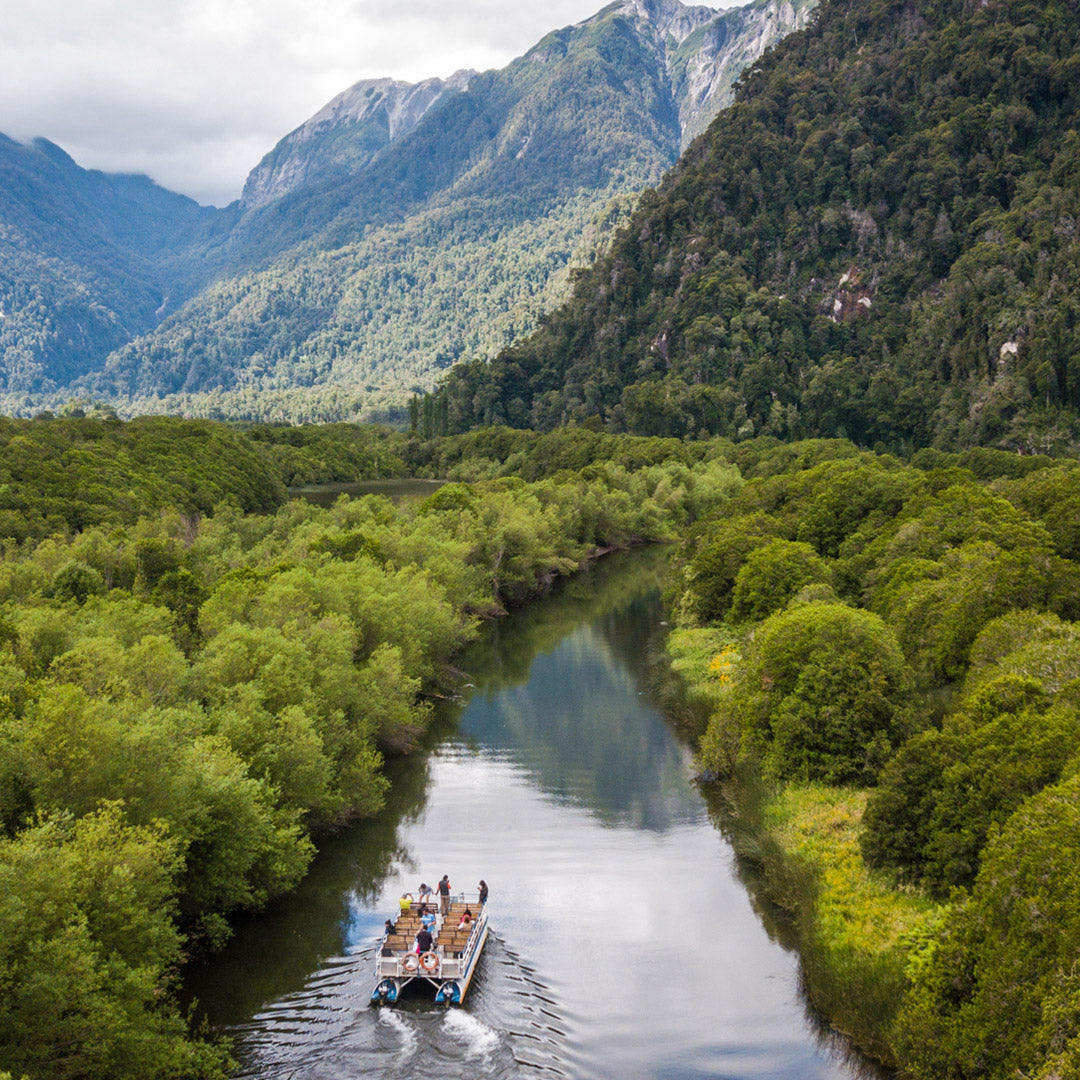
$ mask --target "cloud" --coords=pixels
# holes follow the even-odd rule
[[[413,81],[462,69],[501,67],[553,29],[587,18],[603,6],[603,0],[553,0],[541,5],[492,0],[88,0],[25,0],[6,9],[0,39],[0,131],[20,139],[42,136],[58,143],[84,167],[146,173],[167,187],[220,206],[238,196],[247,173],[276,142],[345,88],[362,78],[389,76]]]

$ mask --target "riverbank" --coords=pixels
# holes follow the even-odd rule
[[[670,594],[679,631],[670,642],[675,664],[713,711],[699,745],[701,770],[723,784],[740,850],[757,862],[770,897],[794,912],[808,993],[828,1021],[911,1080],[1012,1080],[1021,1075],[1047,1080],[1080,1074],[1080,991],[1075,977],[1080,905],[1074,824],[1080,816],[1080,572],[1073,535],[1061,529],[1055,509],[1080,481],[1075,464],[1035,465],[987,452],[966,464],[923,454],[909,465],[878,454],[814,461],[820,444],[745,463],[746,482],[724,513],[690,534],[674,558]]]
[[[891,1029],[909,982],[908,975],[947,910],[915,890],[896,889],[883,874],[866,867],[858,839],[868,792],[816,783],[767,784],[758,773],[742,769],[724,780],[709,776],[704,783],[717,788],[728,811],[725,828],[739,856],[756,864],[770,900],[793,915],[807,997],[831,1027],[849,1037],[861,1051],[888,1066],[896,1064]],[[729,667],[735,662],[734,635],[729,627],[674,629],[667,639],[671,662],[694,698],[716,704],[730,682]]]
[[[535,602],[483,626],[478,639],[456,658],[469,684],[458,699],[440,702],[428,740],[417,754],[396,763],[385,811],[340,833],[321,851],[297,894],[279,901],[267,915],[243,923],[225,951],[191,973],[190,992],[214,1029],[234,1036],[243,1074],[251,1080],[385,1078],[436,1071],[447,1080],[515,1080],[539,1070],[589,1080],[668,1076],[754,1078],[792,1076],[807,1080],[883,1080],[876,1070],[844,1054],[844,1042],[817,1025],[800,992],[799,961],[789,944],[787,919],[763,917],[706,800],[694,784],[690,753],[671,716],[655,663],[667,629],[659,594],[670,547],[653,545],[600,560]],[[380,928],[402,890],[448,871],[456,891],[484,878],[490,885],[493,930],[464,1010],[366,1008]],[[672,896],[708,896],[708,929],[673,916]],[[677,993],[656,984],[660,967],[678,973]]]
[[[210,1080],[229,1072],[228,1057],[219,1046],[192,1037],[171,996],[174,974],[191,955],[220,947],[231,934],[230,922],[296,889],[327,832],[381,811],[390,788],[383,761],[418,747],[434,713],[427,692],[453,682],[451,662],[475,635],[479,621],[523,604],[590,560],[596,551],[675,537],[739,485],[735,467],[721,461],[628,468],[611,462],[531,483],[516,477],[446,484],[422,500],[396,505],[386,496],[337,501],[325,509],[294,500],[267,515],[222,503],[205,519],[170,509],[122,528],[105,525],[4,546],[0,554],[0,686],[5,700],[0,721],[0,983],[0,1065],[17,1076],[54,1075],[56,1016],[86,1016],[72,1043],[70,1073],[119,1080]]]

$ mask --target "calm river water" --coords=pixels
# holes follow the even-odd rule
[[[235,1036],[244,1076],[264,1080],[424,1077],[449,1078],[749,1078],[848,1080],[882,1075],[847,1052],[845,1042],[818,1026],[801,997],[797,958],[785,945],[784,925],[760,901],[691,778],[691,755],[664,718],[650,685],[649,660],[663,634],[659,587],[665,553],[648,551],[607,559],[548,599],[487,629],[482,641],[461,658],[468,698],[442,712],[428,752],[396,766],[388,811],[326,844],[300,892],[239,929],[228,951],[189,973],[188,988],[213,1026]],[[369,1008],[375,942],[400,893],[447,874],[456,890],[474,890],[481,876],[490,886],[491,937],[463,1009],[445,1011],[417,998],[396,1009]]]

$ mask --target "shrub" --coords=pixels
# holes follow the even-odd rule
[[[1075,966],[1080,949],[1080,845],[1080,775],[1074,775],[1029,799],[988,847],[971,895],[947,922],[906,1001],[896,1031],[901,1069],[916,1080],[1010,1080],[1018,1076],[1063,1077],[1074,1073],[1051,1070],[1048,1059],[1076,1061],[1077,1028],[1080,1021],[1080,975]]]
[[[776,776],[841,782],[872,780],[906,733],[903,705],[910,683],[910,672],[893,635],[878,616],[835,603],[813,602],[773,615],[754,632],[727,705],[718,713],[716,723],[737,723],[745,752],[761,754],[766,770]]]

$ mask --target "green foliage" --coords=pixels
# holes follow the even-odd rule
[[[113,524],[0,544],[0,975],[0,1062],[33,1075],[67,1077],[215,1077],[224,1068],[220,1052],[188,1038],[165,977],[185,952],[222,944],[234,913],[258,909],[299,882],[314,852],[313,836],[350,818],[378,813],[387,792],[383,756],[414,750],[430,719],[421,695],[447,681],[450,657],[473,635],[476,613],[491,615],[536,594],[604,547],[667,538],[723,501],[739,481],[730,465],[702,450],[662,464],[663,450],[639,440],[607,437],[588,447],[586,468],[567,472],[563,461],[582,450],[575,442],[523,437],[505,477],[444,487],[428,501],[395,504],[384,497],[339,500],[326,510],[295,500],[270,513],[240,513],[238,498],[205,517],[162,506],[155,516],[110,518]],[[444,456],[467,466],[468,454],[450,440],[427,446],[383,431],[238,432],[213,423],[47,421],[55,435],[38,443],[39,482],[79,438],[116,441],[114,467],[130,469],[130,484],[164,498],[171,489],[153,470],[173,439],[236,451],[231,482],[265,479],[269,498],[281,491],[274,468],[305,471],[339,432],[345,445],[328,456],[333,471],[376,459],[420,469]],[[123,849],[103,886],[79,846],[82,833],[105,821]],[[229,471],[204,464],[186,479],[186,505],[205,506]],[[52,498],[65,522],[77,495],[57,485]],[[114,918],[131,933],[124,951],[114,949]],[[39,881],[34,863],[51,863],[58,880]],[[150,464],[145,471],[123,447],[130,441]],[[606,447],[637,467],[602,459]],[[531,483],[511,474],[516,468],[544,478]],[[56,858],[41,853],[46,827]],[[78,875],[68,869],[77,857],[88,863]],[[131,851],[131,882],[120,871]],[[135,890],[113,901],[110,888]],[[519,435],[491,432],[493,443]]]
[[[700,623],[721,621],[729,612],[738,574],[747,557],[754,551],[768,545],[782,529],[780,523],[762,514],[720,520],[699,529],[696,538],[696,549],[685,563],[682,574],[683,610],[691,619]]]
[[[824,2],[810,28],[787,39],[744,73],[735,99],[654,193],[647,193],[604,257],[576,277],[573,296],[528,339],[507,348],[492,363],[458,366],[444,380],[452,431],[500,417],[513,425],[544,428],[595,417],[614,430],[676,435],[704,432],[737,440],[764,435],[782,439],[845,436],[864,446],[959,448],[978,445],[1042,452],[1075,448],[1080,390],[1077,320],[1080,252],[1074,232],[1058,227],[1080,211],[1080,140],[1075,129],[1078,30],[1072,1],[923,4],[915,18],[902,0]]]
[[[761,621],[774,612],[781,610],[807,585],[829,582],[830,570],[809,544],[777,539],[762,547],[750,552],[736,575],[729,618],[736,622]]]
[[[181,941],[173,920],[172,878],[180,862],[180,846],[159,826],[133,827],[125,824],[120,807],[114,803],[77,820],[65,813],[42,818],[12,839],[0,840],[0,983],[0,1045],[3,1063],[16,1073],[68,1080],[145,1080],[149,1078],[224,1078],[229,1062],[221,1050],[187,1038],[186,1025],[163,991],[167,988],[170,968],[179,960]]]
[[[0,141],[0,165],[12,197],[0,200],[0,220],[14,232],[4,249],[11,290],[0,289],[0,354],[8,354],[0,379],[8,410],[26,410],[32,401],[58,408],[73,392],[108,397],[125,410],[315,422],[399,409],[459,360],[489,356],[535,327],[540,315],[567,296],[573,267],[590,264],[643,188],[658,181],[693,134],[730,95],[728,84],[743,64],[804,17],[810,0],[798,0],[777,12],[721,12],[680,48],[665,34],[614,8],[550,36],[502,70],[470,75],[466,88],[451,90],[413,120],[417,97],[399,86],[356,118],[354,100],[282,140],[253,173],[240,206],[214,212],[142,184],[134,207],[121,202],[133,178],[107,178],[66,165],[57,178],[26,166],[46,156]],[[721,79],[704,102],[688,74],[719,49]],[[155,245],[123,233],[151,230]],[[442,425],[445,418],[425,417],[426,430]],[[71,201],[69,188],[97,194]],[[491,408],[485,422],[506,421]]]
[[[159,321],[162,310],[191,294],[190,268],[200,276],[213,271],[218,256],[206,242],[212,221],[232,215],[197,206],[191,199],[164,190],[145,177],[112,175],[80,169],[60,148],[42,139],[24,147],[0,134],[0,312],[0,386],[13,396],[67,384],[98,364],[103,356]],[[202,258],[191,260],[193,247]]]
[[[842,782],[873,779],[906,733],[903,706],[910,687],[910,673],[893,635],[877,616],[839,604],[814,601],[770,616],[755,632],[736,675],[732,692],[714,722],[720,725],[737,725],[743,736],[744,753],[760,755],[767,771],[777,776]]]
[[[141,516],[171,507],[187,515],[208,514],[225,499],[247,510],[269,510],[284,498],[285,492],[272,461],[251,440],[224,425],[167,418],[144,418],[123,424],[115,420],[63,419],[24,421],[0,417],[0,537],[21,540],[105,524],[132,524]],[[122,568],[114,564],[97,565],[87,551],[81,559],[102,575],[106,585],[130,583],[115,578]],[[98,534],[95,546],[104,560],[109,542],[107,534]]]
[[[1073,783],[1080,756],[1080,640],[1075,619],[1077,571],[1065,516],[1054,517],[1055,496],[1068,506],[1073,463],[1026,462],[1001,452],[919,453],[913,467],[820,443],[778,444],[755,440],[735,448],[734,457],[752,475],[718,517],[701,522],[684,542],[675,590],[680,620],[727,619],[727,624],[677,632],[728,644],[707,661],[682,666],[715,710],[700,745],[701,763],[725,779],[725,795],[745,786],[747,774],[763,768],[779,805],[793,802],[805,777],[878,785],[843,797],[866,798],[858,855],[831,816],[816,831],[828,840],[816,846],[781,834],[791,823],[771,821],[749,841],[754,857],[765,857],[775,898],[796,908],[803,936],[804,968],[816,1005],[878,1055],[899,1061],[904,1076],[939,1078],[1038,1076],[1050,1080],[1069,1075],[1080,1058],[1074,940],[1062,946],[1058,912],[1074,902],[1076,853],[1073,820],[1044,842],[1036,829],[1036,852],[1022,871],[1024,831],[1053,792]],[[882,951],[855,937],[888,914],[888,903],[867,914],[850,894],[853,880],[895,885],[891,900],[950,898],[918,932]],[[853,606],[839,606],[822,578],[830,579]],[[810,565],[817,581],[796,589],[798,575]],[[777,842],[798,856],[773,858]],[[804,881],[808,860],[818,873]]]
[[[78,603],[83,603],[91,596],[104,592],[104,580],[99,572],[81,561],[76,560],[69,563],[58,572],[53,581],[52,594],[59,600],[74,600]]]
[[[909,994],[896,1032],[900,1063],[906,1075],[927,1080],[973,1078],[1001,1080],[1018,1075],[1065,1076],[1054,1067],[1075,1058],[1080,995],[1074,963],[1080,944],[1080,880],[1075,871],[1080,855],[1080,776],[1074,775],[1030,798],[989,845],[970,896],[956,910],[935,942],[923,976]]]
[[[1057,554],[1073,560],[1080,560],[1080,533],[1076,528],[1076,521],[1080,519],[1080,468],[1046,468],[1027,474],[1021,479],[998,481],[994,487],[1019,508],[1044,525],[1050,535]]]
[[[1009,675],[984,685],[967,701],[964,710],[950,717],[943,732],[926,732],[909,742],[886,768],[867,808],[864,850],[872,865],[889,866],[945,895],[953,886],[973,884],[987,837],[1032,795],[1059,779],[1080,746],[1080,711],[1075,700],[1051,699],[1036,680]]]

